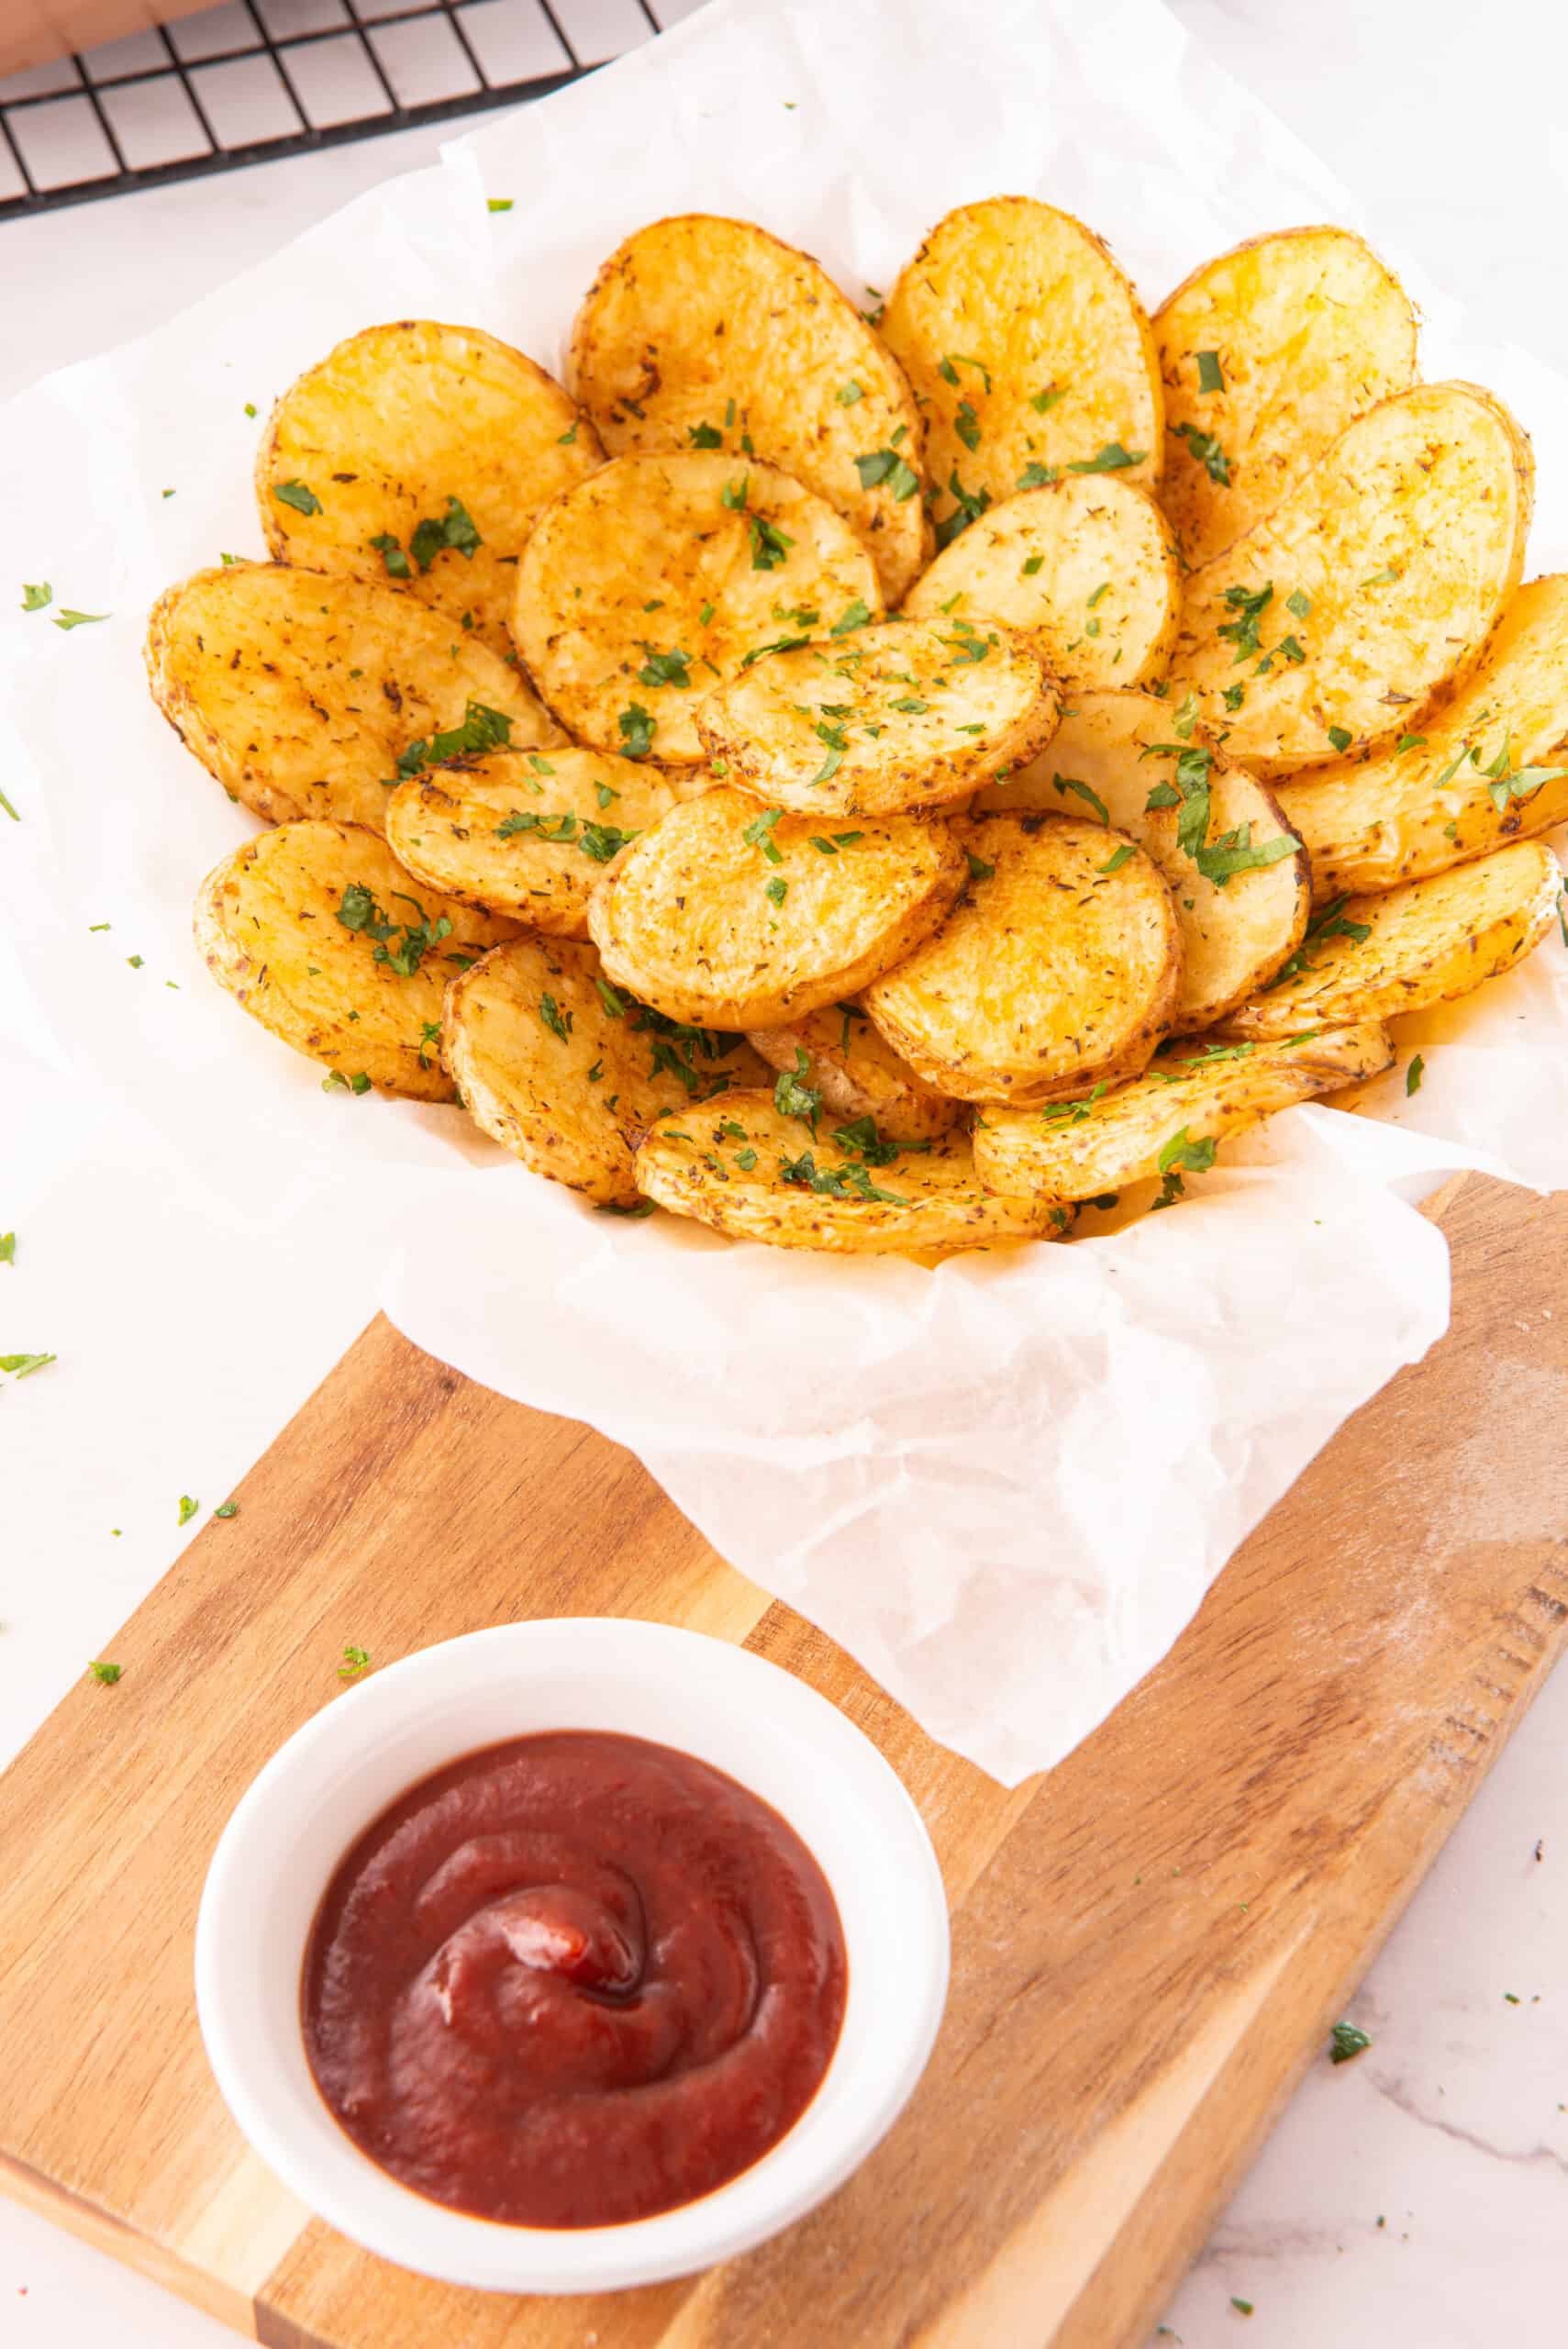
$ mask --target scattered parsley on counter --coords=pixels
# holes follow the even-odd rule
[[[226,1520],[235,1518],[239,1512],[239,1505],[236,1501],[230,1500],[220,1506],[213,1512],[216,1520]]]
[[[503,214],[510,211],[513,207],[514,200],[510,198],[499,197],[488,197],[487,202],[487,210],[493,214]]]
[[[23,600],[21,607],[25,612],[32,612],[48,607],[52,602],[52,589],[49,582],[35,584],[24,584]]]
[[[19,822],[21,819],[18,812],[4,792],[0,790],[0,807],[14,820]]]
[[[107,613],[94,614],[67,607],[62,607],[51,623],[57,628],[68,631],[79,626],[106,621],[112,616]]]
[[[0,1372],[13,1375],[18,1379],[28,1376],[41,1368],[54,1363],[58,1357],[54,1353],[17,1353],[0,1355]]]
[[[15,1264],[16,1236],[15,1231],[0,1234],[0,1264]]]
[[[1251,2317],[1254,2312],[1254,2304],[1250,2300],[1232,2295],[1229,2305],[1243,2316]]]
[[[1338,2065],[1353,2060],[1366,2051],[1372,2043],[1370,2036],[1354,2024],[1341,2021],[1332,2026],[1329,2054],[1331,2064]]]
[[[342,1661],[338,1667],[338,1675],[340,1680],[347,1681],[356,1678],[367,1669],[371,1661],[368,1650],[350,1644],[343,1647]]]
[[[1407,1097],[1412,1097],[1419,1090],[1424,1074],[1424,1058],[1418,1052],[1412,1059],[1407,1070],[1406,1087]]]
[[[91,1675],[99,1685],[112,1686],[122,1677],[122,1667],[114,1662],[93,1661],[88,1667]]]
[[[183,1495],[180,1499],[178,1522],[182,1526],[187,1524],[198,1513],[199,1502],[188,1495]]]
[[[258,410],[255,404],[248,401],[244,405],[244,413],[249,418],[253,418],[257,416]]]

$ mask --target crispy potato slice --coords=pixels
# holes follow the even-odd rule
[[[673,789],[658,770],[597,751],[555,748],[546,752],[504,751],[457,762],[403,784],[392,794],[387,813],[387,841],[408,873],[472,904],[512,916],[552,936],[586,937],[588,896],[607,865],[629,841],[651,829],[677,802]]]
[[[820,1093],[827,1109],[843,1119],[872,1116],[882,1137],[899,1141],[918,1141],[951,1130],[961,1113],[958,1103],[926,1085],[911,1067],[895,1054],[858,1004],[845,1001],[812,1013],[787,1027],[751,1031],[749,1040],[772,1069],[801,1074],[805,1083]]]
[[[677,807],[599,884],[589,905],[589,928],[610,977],[674,1019],[726,1029],[772,1028],[858,991],[867,981],[900,963],[936,929],[963,887],[966,869],[962,849],[945,827],[896,817],[835,832],[724,787]]]
[[[475,1122],[535,1172],[609,1206],[636,1206],[639,1197],[632,1174],[634,1141],[655,1119],[762,1079],[767,1072],[743,1038],[679,1026],[609,985],[592,945],[560,939],[527,937],[487,954],[449,985],[441,1022],[442,1052]]]
[[[695,720],[703,743],[733,780],[772,803],[823,815],[884,816],[906,809],[925,811],[968,796],[985,777],[1033,757],[1055,731],[1060,700],[1036,648],[1004,629],[979,627],[957,616],[934,622],[892,619],[838,642],[814,642],[772,653],[704,703]]]
[[[928,473],[935,489],[939,540],[969,511],[1058,475],[1120,470],[1152,488],[1164,462],[1163,409],[1157,345],[1136,291],[1100,239],[1075,218],[1029,197],[995,197],[960,207],[939,223],[894,285],[882,322],[882,335],[905,367],[925,419]]]
[[[1179,934],[1169,892],[1157,868],[1140,849],[1095,825],[1066,817],[991,815],[959,820],[951,827],[971,859],[970,892],[931,941],[864,993],[865,1008],[884,1037],[929,1085],[970,1101],[1041,1100],[1139,1073],[1172,1023],[1180,970]],[[1132,852],[1117,862],[1118,844]]]
[[[1238,1009],[1226,1023],[1226,1035],[1267,1040],[1288,1036],[1309,1024],[1340,1025],[1384,1019],[1464,996],[1514,965],[1538,943],[1552,924],[1563,877],[1551,849],[1540,841],[1517,841],[1479,860],[1375,896],[1337,900],[1318,915],[1298,952],[1272,987]]]
[[[1188,577],[1173,669],[1174,694],[1195,688],[1208,723],[1228,729],[1228,754],[1269,778],[1389,740],[1416,724],[1432,696],[1473,666],[1520,577],[1532,497],[1532,465],[1528,440],[1498,400],[1473,386],[1457,383],[1419,386],[1386,400],[1356,420],[1250,534]]]
[[[518,565],[512,626],[517,646],[540,693],[573,735],[592,746],[680,766],[703,759],[693,714],[706,692],[737,675],[764,647],[841,627],[851,632],[881,609],[874,565],[846,522],[824,501],[769,465],[712,453],[619,458],[559,500],[541,517]]]
[[[1179,1032],[1208,1027],[1262,986],[1302,941],[1309,914],[1310,877],[1300,846],[1279,853],[1293,834],[1271,792],[1244,772],[1210,754],[1207,771],[1209,815],[1203,845],[1214,875],[1207,875],[1180,839],[1181,807],[1147,806],[1151,790],[1171,791],[1184,753],[1191,774],[1207,745],[1187,714],[1150,694],[1084,693],[1077,696],[1045,753],[1024,769],[976,796],[973,812],[1079,812],[1078,803],[1099,807],[1112,829],[1137,841],[1158,864],[1171,889],[1182,941],[1182,969],[1173,1021]],[[1251,852],[1275,858],[1265,865],[1229,870]]]
[[[1055,1237],[1071,1227],[1071,1209],[1042,1199],[1006,1198],[985,1193],[977,1180],[969,1139],[958,1133],[938,1137],[925,1149],[869,1166],[861,1152],[841,1148],[820,1119],[818,1133],[798,1118],[780,1115],[769,1092],[741,1092],[656,1126],[636,1152],[635,1176],[642,1192],[673,1212],[696,1219],[730,1236],[781,1246],[851,1253],[949,1252],[1017,1239]]]
[[[225,858],[207,877],[196,900],[195,941],[212,974],[261,1025],[362,1092],[371,1084],[389,1094],[447,1102],[455,1097],[438,1049],[442,992],[456,965],[516,935],[516,925],[423,889],[416,899],[405,887],[409,879],[379,836],[361,827],[304,818],[260,834]]]
[[[1040,1110],[993,1110],[977,1121],[973,1141],[976,1172],[986,1187],[1005,1194],[1077,1201],[1091,1198],[1161,1174],[1182,1144],[1221,1140],[1286,1107],[1379,1074],[1393,1063],[1395,1047],[1382,1025],[1367,1025],[1305,1031],[1298,1041],[1200,1046],[1184,1039],[1159,1056],[1138,1081],[1096,1098],[1052,1104]]]
[[[833,506],[873,554],[887,601],[899,601],[927,557],[927,528],[919,492],[921,428],[907,382],[884,346],[816,262],[747,222],[694,214],[653,222],[627,239],[604,264],[574,323],[569,378],[613,453],[722,448],[729,472],[740,468],[750,448]]]
[[[512,651],[507,627],[517,559],[543,506],[605,461],[597,435],[558,384],[521,352],[475,328],[404,319],[350,336],[297,379],[274,406],[258,453],[255,488],[269,550],[276,559],[382,584],[395,579],[504,656]]]
[[[905,602],[906,615],[937,623],[949,615],[1004,624],[1037,643],[1053,677],[1068,690],[1137,686],[1163,675],[1175,639],[1181,598],[1181,572],[1168,526],[1148,492],[1115,476],[1068,480],[1006,498],[976,519],[926,571]]]
[[[415,743],[462,727],[471,707],[493,713],[507,726],[480,720],[491,740],[545,746],[562,739],[514,668],[404,591],[287,566],[239,563],[195,573],[162,595],[150,614],[144,657],[153,698],[199,761],[240,802],[270,823],[317,816],[383,829],[390,785]]]
[[[1383,891],[1483,854],[1511,838],[1531,838],[1568,819],[1568,573],[1529,582],[1515,594],[1473,674],[1416,729],[1370,758],[1340,761],[1279,786],[1280,808],[1310,853],[1316,900]]]
[[[1396,279],[1358,237],[1340,228],[1311,227],[1259,237],[1201,266],[1169,296],[1153,318],[1163,383],[1169,454],[1160,498],[1174,525],[1185,563],[1195,569],[1235,541],[1273,508],[1353,418],[1416,381],[1417,316]]]

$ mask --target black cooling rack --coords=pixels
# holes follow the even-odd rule
[[[618,8],[596,8],[596,38],[584,39],[583,0],[228,0],[228,6],[0,83],[0,184],[17,191],[0,197],[0,221],[437,122],[545,95],[662,29],[652,0],[623,0]],[[265,134],[246,136],[225,94],[224,71],[246,83],[239,121],[272,117]],[[420,95],[419,45],[440,50],[435,95]],[[166,160],[137,162],[159,120],[151,143],[182,150]],[[317,71],[329,61],[338,95],[323,98]],[[666,22],[688,12],[689,0],[666,1]],[[528,60],[521,79],[507,72],[507,56]]]

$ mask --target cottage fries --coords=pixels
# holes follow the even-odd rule
[[[1367,1082],[1400,1057],[1396,1020],[1496,980],[1568,920],[1548,829],[1568,819],[1568,576],[1522,583],[1533,471],[1524,431],[1485,389],[1418,381],[1410,301],[1360,239],[1329,227],[1264,236],[1201,266],[1153,313],[1089,228],[1032,197],[997,197],[952,211],[863,312],[808,258],[753,225],[695,214],[642,228],[605,262],[574,325],[567,387],[489,333],[424,319],[366,327],[303,374],[272,410],[254,476],[270,563],[225,558],[159,599],[145,651],[152,696],[203,766],[264,825],[202,885],[195,934],[213,974],[265,1028],[325,1069],[324,1090],[455,1102],[529,1169],[623,1216],[669,1209],[729,1237],[825,1252],[919,1256],[1070,1236],[1080,1204],[1170,1207],[1230,1137],[1284,1108]]]

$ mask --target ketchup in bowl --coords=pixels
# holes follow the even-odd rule
[[[699,2199],[750,2167],[793,2127],[823,2079],[838,2039],[847,1994],[847,1953],[833,1894],[812,1855],[778,1813],[722,1772],[672,1748],[628,1736],[587,1731],[539,1733],[473,1753],[409,1788],[350,1848],[330,1880],[306,1948],[301,1997],[306,2049],[318,2088],[343,2129],[372,2160],[428,2199],[481,2217],[532,2227],[579,2228],[637,2221]]]

